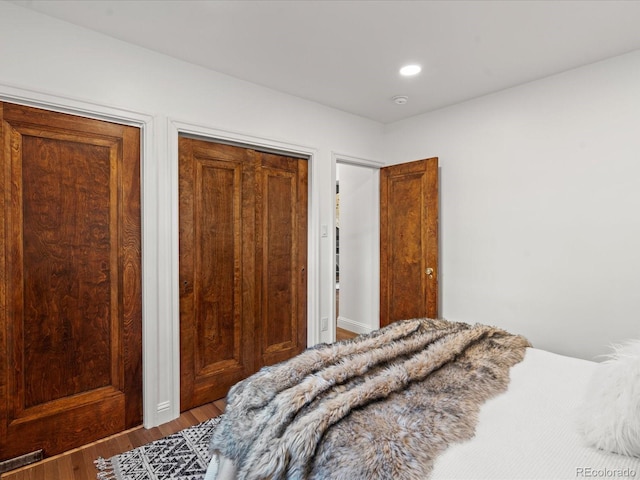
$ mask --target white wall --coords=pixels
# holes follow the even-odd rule
[[[325,332],[319,332],[319,316],[330,316],[333,309],[333,236],[320,237],[320,226],[333,224],[332,152],[337,151],[364,158],[377,158],[382,129],[380,124],[223,75],[100,35],[5,2],[0,1],[0,100],[32,104],[52,105],[61,109],[76,109],[101,116],[110,115],[139,122],[143,127],[143,201],[144,403],[145,425],[152,426],[177,416],[179,404],[177,252],[177,159],[176,140],[178,130],[214,134],[227,138],[289,149],[311,156],[310,252],[309,259],[310,341],[330,341],[334,336],[333,325]],[[210,48],[225,48],[221,44]]]
[[[379,169],[370,167],[342,163],[338,165],[340,186],[340,288],[338,326],[357,333],[367,333],[379,327]]]
[[[391,164],[438,155],[441,169],[441,314],[449,320],[490,323],[526,335],[536,347],[587,358],[610,351],[606,345],[640,335],[640,52],[635,52],[387,126],[384,135],[386,158]]]

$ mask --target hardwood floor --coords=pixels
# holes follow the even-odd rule
[[[0,476],[1,480],[96,480],[97,472],[93,462],[98,457],[108,458],[112,456],[172,434],[178,431],[219,415],[224,411],[226,400],[222,399],[184,412],[178,419],[148,430],[140,426],[56,456],[51,457],[37,463],[4,473]]]
[[[338,341],[353,338],[357,336],[357,333],[352,332],[341,328],[340,327],[336,327],[336,340]]]
[[[56,456],[51,457],[37,463],[4,473],[0,475],[1,480],[96,480],[97,472],[93,462],[99,457],[108,458],[169,435],[219,415],[224,411],[226,404],[224,398],[184,412],[178,419],[148,430],[140,426]],[[337,328],[336,333],[337,341],[354,337],[358,334],[341,328]]]

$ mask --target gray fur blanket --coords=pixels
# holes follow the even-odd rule
[[[509,368],[523,359],[528,340],[493,327],[428,319],[413,319],[394,323],[384,328],[348,341],[318,345],[285,362],[264,368],[251,377],[235,385],[229,392],[225,413],[210,442],[213,452],[232,461],[239,479],[296,479],[395,480],[428,478],[436,456],[450,444],[468,439],[473,436],[479,410],[483,402],[508,388]]]

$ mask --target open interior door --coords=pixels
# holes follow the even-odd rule
[[[380,170],[380,327],[398,320],[424,317],[435,318],[438,314],[438,158],[431,158],[423,160],[385,167]]]

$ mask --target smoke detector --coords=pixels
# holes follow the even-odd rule
[[[399,105],[403,105],[407,103],[408,101],[408,96],[402,95],[397,95],[392,98],[393,102]]]

